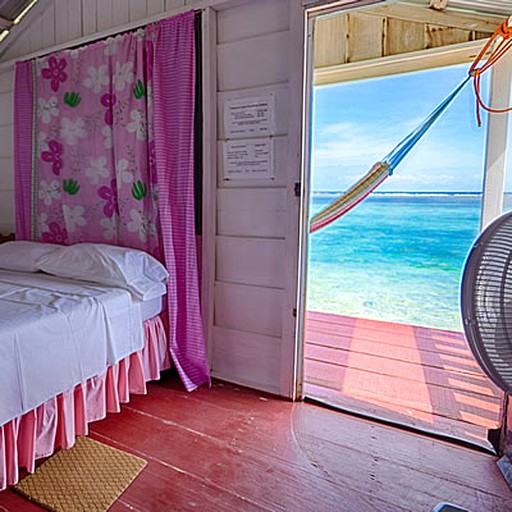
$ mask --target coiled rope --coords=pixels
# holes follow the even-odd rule
[[[512,107],[502,108],[495,108],[487,105],[483,102],[481,94],[481,78],[483,74],[494,66],[508,51],[512,46],[512,26],[510,25],[512,18],[502,23],[494,33],[480,52],[474,61],[469,71],[469,75],[473,78],[473,82],[476,99],[476,110],[478,125],[482,126],[481,108],[490,113],[506,113],[512,111]],[[481,61],[485,58],[490,49],[492,51],[484,64],[480,65]]]

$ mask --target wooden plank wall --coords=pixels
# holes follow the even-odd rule
[[[14,231],[14,173],[13,148],[13,74],[12,69],[7,71],[0,73],[0,233],[9,233]]]
[[[193,2],[193,0],[39,0],[38,4],[30,11],[20,26],[21,30],[12,33],[16,41],[7,44],[7,49],[2,55],[2,60],[7,60],[21,56],[84,36],[128,23],[126,22],[141,20],[153,15],[172,10]]]
[[[286,300],[286,242],[288,226],[287,189],[290,174],[288,126],[289,115],[290,35],[290,2],[286,0],[259,0],[248,2],[219,12],[217,16],[218,98],[218,148],[216,252],[215,303],[213,334],[212,368],[214,376],[276,393],[280,391],[281,352],[284,339],[283,316]],[[253,97],[272,92],[276,97],[275,180],[223,181],[222,143],[225,139],[223,121],[223,105],[226,98]]]

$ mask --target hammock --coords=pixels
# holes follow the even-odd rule
[[[449,105],[471,78],[467,77],[420,125],[397,145],[383,160],[376,163],[369,172],[340,197],[312,218],[309,231],[312,233],[331,223],[349,211],[364,199],[390,176],[398,165],[413,148]]]
[[[494,109],[484,104],[481,98],[480,89],[480,77],[486,71],[512,47],[512,29],[506,20],[496,31],[484,47],[469,70],[469,76],[412,132],[406,137],[382,160],[373,165],[369,172],[358,181],[346,192],[311,219],[310,226],[310,232],[312,233],[335,221],[353,208],[363,200],[390,176],[392,175],[394,170],[425,134],[446,109],[464,87],[470,79],[473,79],[477,103],[477,117],[479,125],[481,124],[480,108],[493,113],[501,113],[511,111],[512,107],[505,109]],[[479,62],[484,58],[489,49],[499,37],[501,40],[482,67],[478,67]]]

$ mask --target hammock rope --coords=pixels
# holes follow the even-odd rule
[[[491,113],[504,113],[512,111],[512,106],[507,108],[493,108],[485,104],[481,97],[481,76],[508,52],[512,45],[512,33],[511,18],[500,25],[493,35],[482,49],[470,68],[468,77],[460,84],[455,89],[419,126],[408,135],[382,160],[373,165],[369,172],[354,184],[347,191],[312,218],[310,222],[310,232],[313,233],[333,222],[348,212],[363,200],[389,177],[393,174],[394,170],[427,132],[469,81],[473,78],[476,101],[476,110],[478,123],[481,127],[481,108]],[[490,50],[490,54],[484,65],[479,65]]]
[[[480,127],[482,125],[481,114],[481,109],[491,113],[506,113],[512,111],[512,107],[502,108],[494,108],[487,105],[483,102],[481,95],[481,76],[493,66],[509,51],[512,46],[512,26],[509,25],[510,19],[501,24],[482,49],[474,61],[469,71],[470,76],[474,79],[474,88],[476,99],[476,109],[478,124]],[[484,64],[480,66],[479,65],[493,45],[495,45],[488,58]]]

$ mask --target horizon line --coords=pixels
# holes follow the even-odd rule
[[[439,195],[444,194],[477,195],[481,195],[484,193],[481,191],[422,191],[417,191],[398,190],[394,191],[382,191],[372,192],[372,194],[427,194],[431,195],[435,194]],[[336,189],[323,189],[319,190],[315,190],[312,192],[313,194],[322,193],[327,193],[331,194],[336,193],[343,193],[350,189],[344,190]],[[507,195],[511,195],[512,191],[505,191],[504,194]]]

